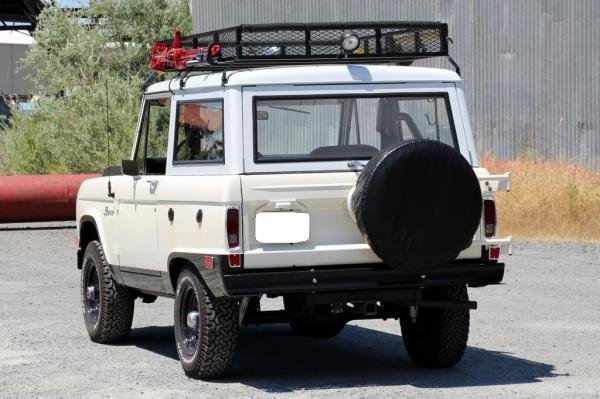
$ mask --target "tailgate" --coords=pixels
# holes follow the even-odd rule
[[[242,175],[244,258],[244,267],[248,269],[255,268],[294,267],[359,264],[382,262],[379,258],[373,253],[350,216],[347,207],[347,195],[357,179],[357,174],[353,172],[339,172],[337,173],[300,173],[257,175]],[[269,217],[264,217],[267,212]]]
[[[334,173],[297,173],[242,175],[244,262],[244,267],[248,269],[362,264],[382,262],[369,247],[348,211],[347,198],[358,177],[356,172],[338,172]],[[502,253],[510,253],[511,238],[491,239],[483,237],[480,224],[471,246],[459,254],[458,259],[472,259],[481,258],[481,246],[500,245]],[[490,175],[485,169],[475,168],[484,198],[493,198],[495,191],[508,191],[510,187],[510,174],[500,175]]]

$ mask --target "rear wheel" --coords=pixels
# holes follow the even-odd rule
[[[81,285],[82,310],[87,331],[92,341],[102,343],[118,342],[126,338],[130,331],[134,310],[135,293],[128,288],[117,283],[114,278],[107,263],[102,246],[98,241],[91,241],[85,251],[82,264]]]
[[[226,374],[230,369],[237,344],[239,327],[239,307],[236,301],[214,298],[208,291],[197,275],[191,269],[186,269],[179,275],[174,310],[174,322],[176,345],[181,364],[187,376],[192,378],[201,379],[217,378]]]
[[[417,316],[414,320],[409,316],[408,312],[400,318],[403,340],[408,354],[416,365],[429,368],[445,368],[453,366],[461,360],[466,349],[469,331],[469,309],[419,308]],[[423,294],[426,299],[445,301],[468,301],[467,286],[460,286],[438,287],[431,289]]]

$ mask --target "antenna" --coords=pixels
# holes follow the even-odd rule
[[[108,184],[108,197],[114,198],[116,194],[112,192],[111,185],[111,178],[110,155],[110,130],[111,132],[109,121],[109,102],[108,85],[108,81],[105,81],[106,101],[106,121],[107,143],[107,158]]]

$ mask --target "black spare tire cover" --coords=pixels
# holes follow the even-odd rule
[[[482,213],[482,197],[478,180],[472,167],[460,153],[448,145],[432,140],[411,140],[383,150],[371,159],[358,178],[351,200],[351,205],[358,227],[376,255],[386,263],[397,269],[416,271],[441,265],[455,259],[460,252],[471,244],[475,232],[479,225]]]

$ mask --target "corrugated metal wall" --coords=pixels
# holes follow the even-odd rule
[[[482,153],[491,153],[502,159],[512,159],[529,150],[548,158],[565,157],[594,170],[600,170],[600,15],[600,1],[592,0],[373,0],[191,0],[195,31],[205,31],[243,23],[340,21],[345,20],[437,20],[447,22],[454,42],[450,52],[461,66],[467,85],[469,106],[477,143]],[[420,65],[449,66],[443,60],[420,62]]]
[[[13,95],[23,95],[30,94],[32,90],[32,83],[25,76],[31,72],[28,68],[21,67],[19,70],[19,63],[29,48],[29,45],[0,43],[0,96]]]

